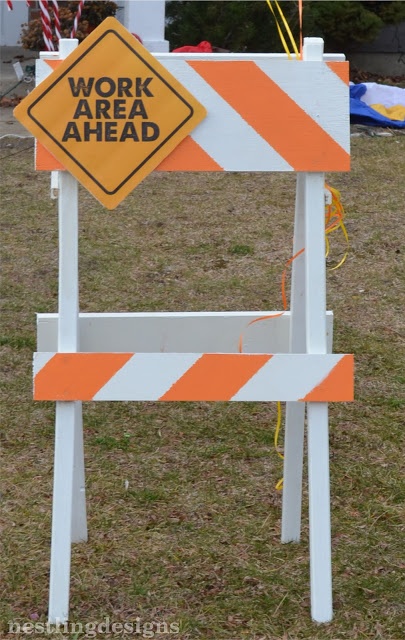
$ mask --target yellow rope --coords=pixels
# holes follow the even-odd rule
[[[326,205],[325,214],[325,233],[326,257],[328,257],[330,252],[330,241],[328,236],[335,231],[341,229],[346,242],[346,250],[341,260],[333,267],[329,270],[335,270],[341,267],[345,261],[348,255],[350,246],[349,237],[347,230],[344,223],[345,212],[341,200],[341,196],[339,191],[325,183],[325,188],[331,193],[331,204]],[[285,456],[281,453],[278,442],[281,429],[282,416],[281,409],[281,402],[277,402],[277,421],[274,438],[274,445],[277,455],[283,460]],[[289,266],[297,256],[305,250],[303,249],[286,263],[286,267],[283,272],[282,279],[282,289],[283,305],[284,311],[287,307],[285,288],[285,281],[287,266]],[[283,477],[276,484],[275,489],[280,491],[283,487]]]
[[[346,250],[341,260],[333,267],[329,270],[335,270],[342,266],[346,259],[349,251],[350,246],[348,233],[344,223],[344,209],[341,201],[340,192],[325,183],[325,188],[328,189],[331,195],[331,204],[326,206],[325,219],[325,242],[326,252],[325,257],[327,258],[330,253],[330,241],[328,236],[335,231],[341,229],[346,242]],[[273,0],[288,36],[297,59],[301,57],[291,31],[279,4],[277,0]],[[277,422],[274,437],[274,446],[277,454],[281,459],[285,459],[279,448],[278,442],[282,424],[282,415],[281,402],[277,402]],[[272,4],[271,0],[266,0],[268,6],[273,15],[280,38],[289,60],[293,58],[292,57],[277,16]],[[294,259],[304,251],[304,248],[286,263],[282,276],[282,285],[283,313],[287,308],[287,303],[285,291],[285,281],[287,269]],[[300,33],[300,47],[302,51],[302,0],[299,0],[299,7]],[[283,486],[283,477],[276,483],[276,490],[281,490]],[[251,322],[251,323],[277,316],[282,314],[274,314],[273,316],[261,317]],[[239,341],[239,351],[242,352],[243,333]]]
[[[341,196],[339,191],[325,183],[325,188],[330,192],[332,200],[331,204],[326,206],[325,225],[326,257],[329,257],[330,247],[330,242],[328,236],[333,232],[340,229],[345,239],[346,245],[346,250],[341,260],[335,266],[330,268],[331,271],[337,269],[343,265],[348,255],[350,247],[349,236],[344,222],[345,212],[341,200]]]
[[[277,0],[274,0],[274,3],[279,13],[280,17],[288,36],[296,57],[298,59],[300,59],[300,54],[297,46],[289,26],[285,17]],[[292,57],[281,27],[275,11],[272,4],[271,0],[266,0],[267,4],[272,12],[281,41],[289,59],[293,58]]]

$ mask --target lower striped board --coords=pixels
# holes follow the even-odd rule
[[[351,401],[354,395],[354,355],[328,354],[288,354],[158,353],[57,353],[39,352],[34,354],[34,399],[58,401],[290,401],[318,402]]]

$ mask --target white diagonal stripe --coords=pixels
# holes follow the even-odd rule
[[[174,354],[152,353],[137,353],[94,395],[94,400],[105,400],[122,401],[131,400],[136,401],[140,400],[147,401],[158,400],[199,358],[201,354]]]
[[[242,117],[238,112],[233,109],[185,60],[175,59],[164,60],[164,64],[183,86],[187,88],[194,97],[204,105],[208,113],[205,119],[192,132],[191,137],[226,171],[261,171],[265,170],[292,171],[293,167],[266,142]]]
[[[33,372],[34,378],[38,374],[41,369],[50,361],[55,354],[54,352],[35,352],[33,360]]]
[[[296,401],[304,397],[326,377],[343,356],[335,354],[323,354],[307,356],[306,355],[276,354],[231,398],[236,401],[264,401],[274,399],[289,401]]]
[[[327,133],[348,153],[350,152],[349,105],[349,88],[325,63],[281,60],[277,61],[272,60],[266,61],[259,60],[255,64],[286,93]],[[342,109],[343,104],[346,108]]]

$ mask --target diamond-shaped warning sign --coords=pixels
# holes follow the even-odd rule
[[[108,209],[115,208],[195,127],[206,116],[206,110],[137,40],[114,18],[107,18],[65,60],[18,105],[14,112],[17,119]]]

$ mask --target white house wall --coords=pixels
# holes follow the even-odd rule
[[[1,46],[16,46],[19,44],[21,32],[21,25],[28,22],[28,8],[26,2],[22,0],[13,1],[13,10],[9,11],[6,2],[2,0],[0,3],[0,42]]]
[[[132,33],[138,33],[147,49],[153,52],[169,52],[169,42],[164,39],[165,21],[165,0],[119,0],[116,18]],[[5,0],[0,0],[0,46],[15,46],[19,45],[22,24],[28,22],[28,8],[25,0],[13,0],[13,10],[9,11]]]

